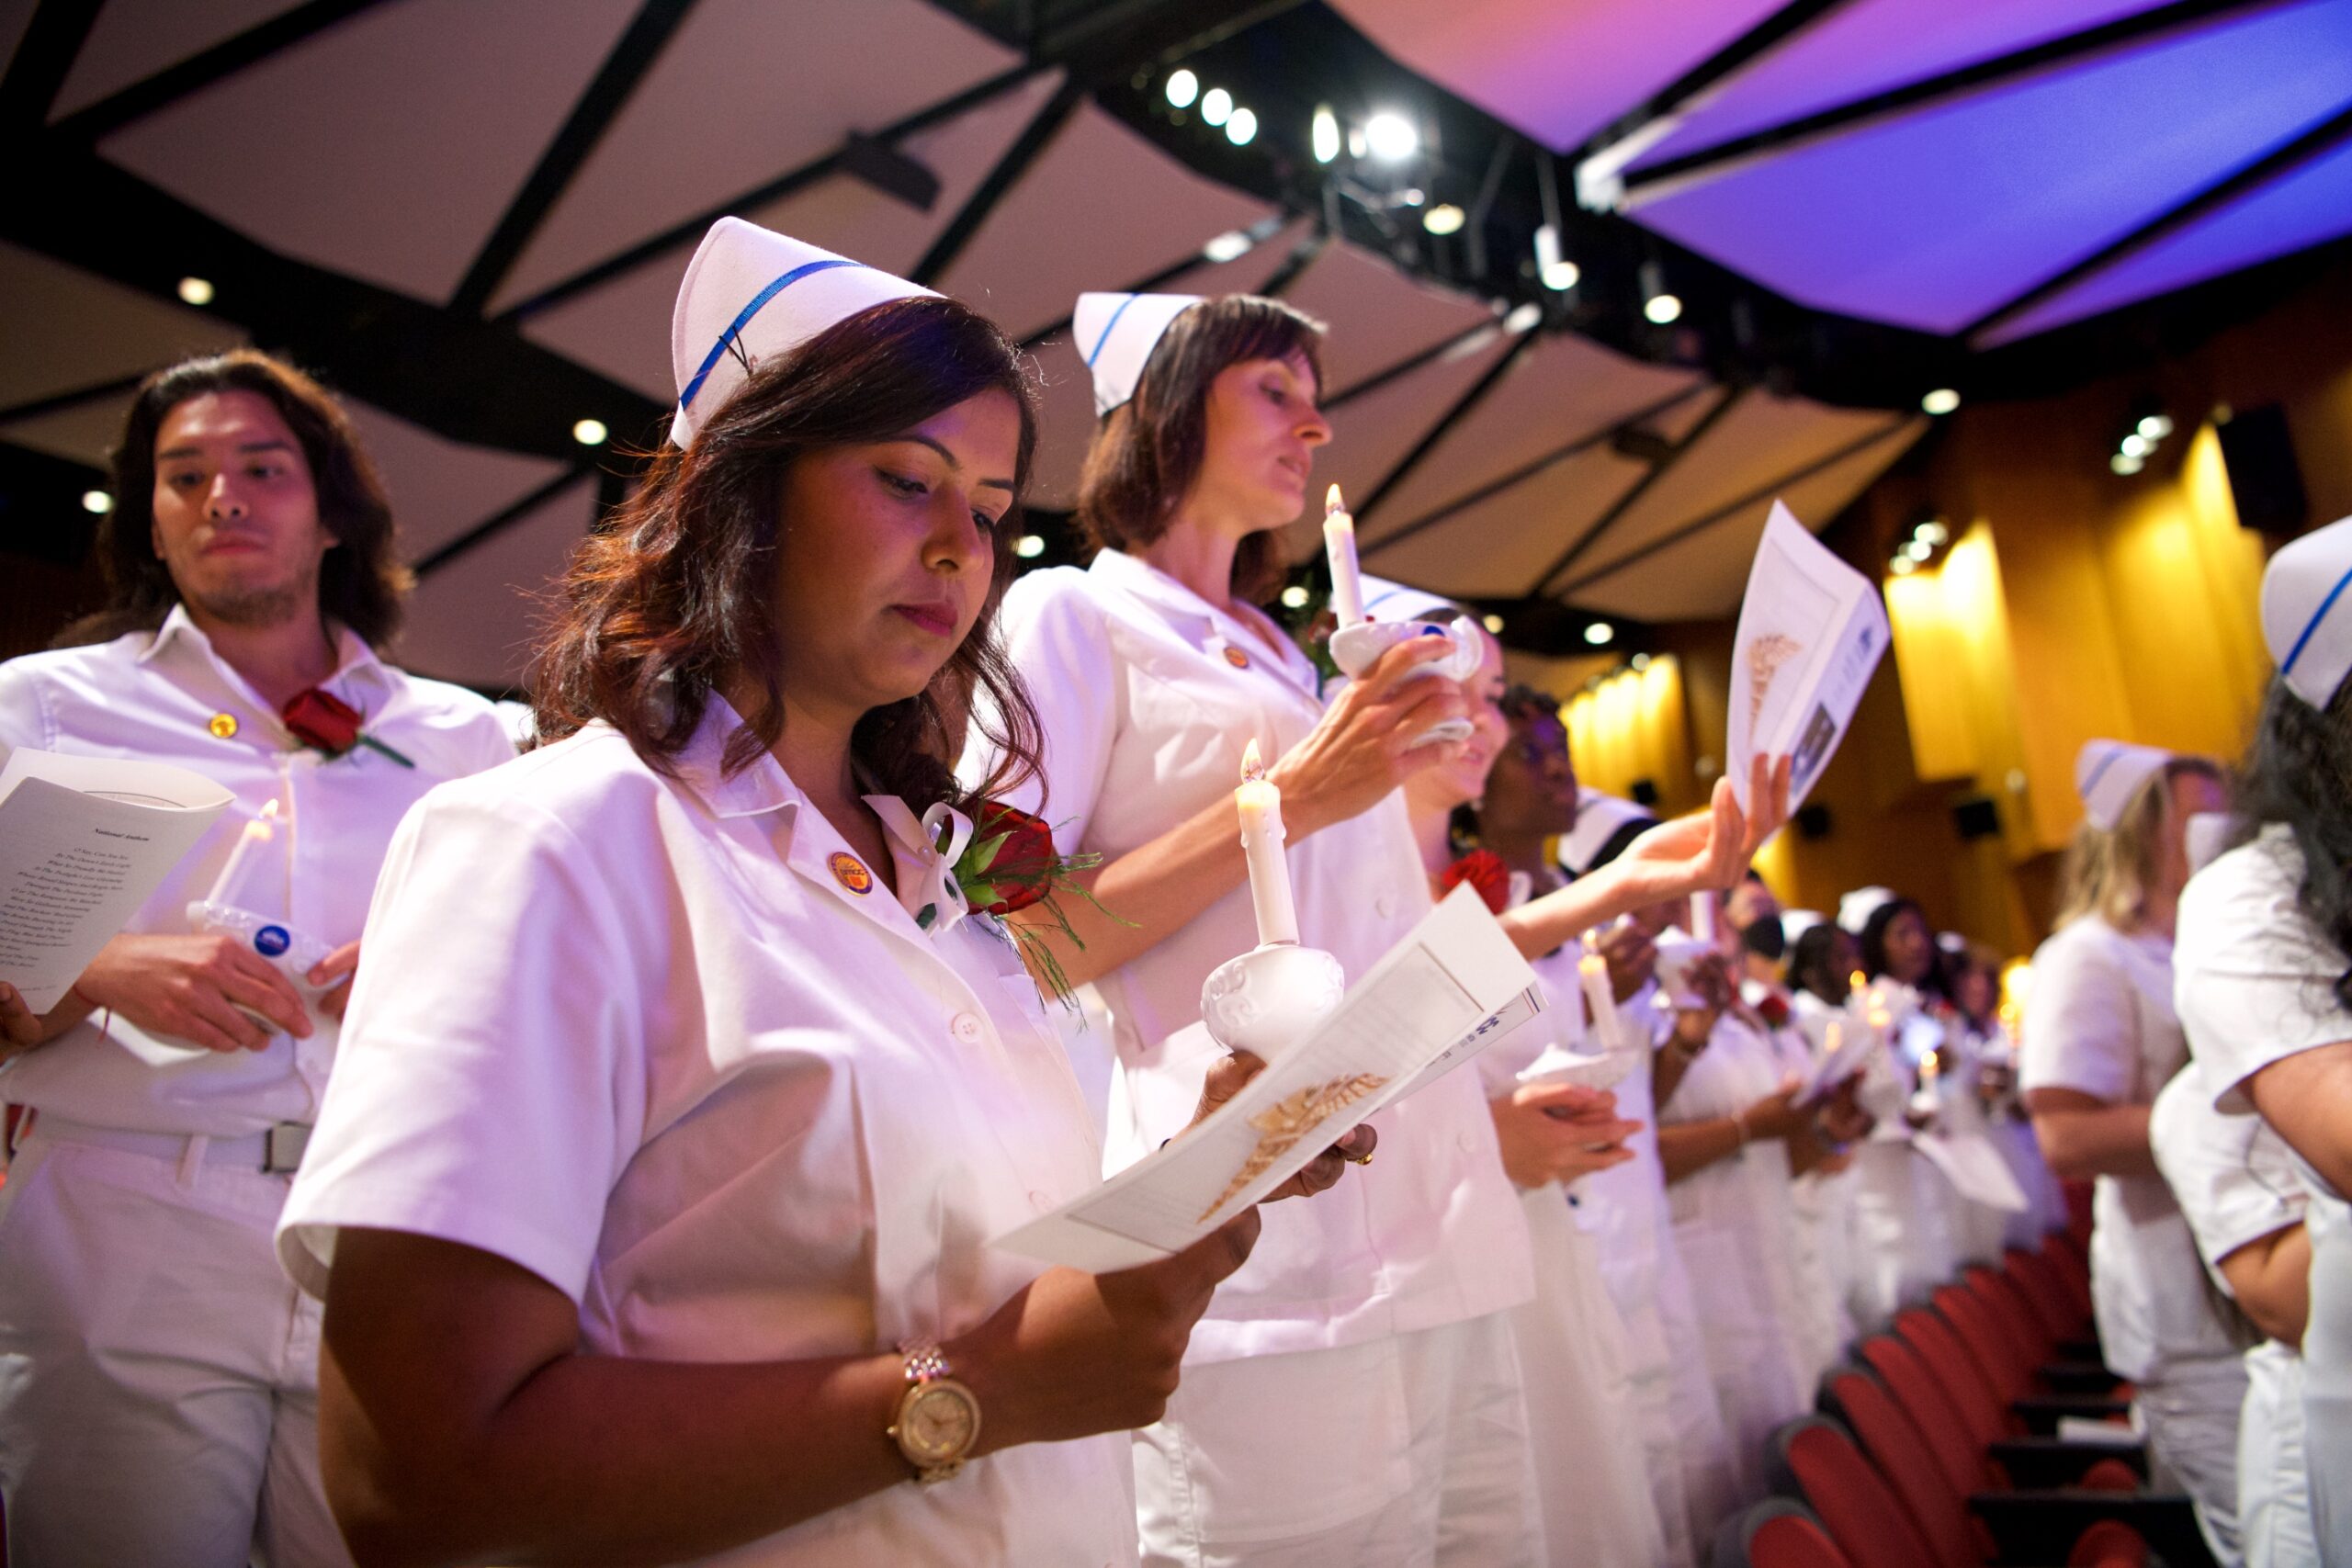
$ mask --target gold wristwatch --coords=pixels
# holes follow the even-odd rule
[[[939,1348],[929,1341],[903,1345],[907,1387],[888,1433],[926,1486],[947,1480],[957,1474],[975,1445],[980,1427],[980,1409],[976,1394],[956,1380]]]

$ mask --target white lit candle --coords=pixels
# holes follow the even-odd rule
[[[1717,941],[1715,896],[1712,890],[1703,889],[1690,895],[1690,934],[1700,942],[1712,947]]]
[[[1280,811],[1281,798],[1278,787],[1263,778],[1259,750],[1253,738],[1244,754],[1241,783],[1235,794],[1261,944],[1297,943],[1299,937],[1284,851],[1285,831]]]
[[[1332,587],[1330,604],[1342,628],[1363,624],[1367,618],[1363,606],[1355,534],[1351,516],[1345,509],[1338,484],[1331,485],[1327,495],[1327,515],[1323,525]]]
[[[1911,1103],[1912,1111],[1924,1118],[1935,1116],[1939,1106],[1937,1086],[1939,1070],[1939,1055],[1931,1052],[1920,1060],[1918,1084]]]
[[[266,803],[258,817],[247,824],[212,887],[208,901],[229,908],[251,908],[254,901],[248,896],[244,882],[253,868],[250,864],[255,846],[274,842],[278,807],[275,798]],[[267,900],[272,910],[278,899]]]
[[[1624,1048],[1624,1040],[1604,960],[1598,951],[1595,934],[1588,930],[1583,938],[1584,951],[1577,963],[1581,988],[1591,1009],[1592,1025],[1605,1052],[1614,1052]]]

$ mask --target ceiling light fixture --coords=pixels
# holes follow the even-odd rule
[[[1294,610],[1305,607],[1311,597],[1309,591],[1305,585],[1295,583],[1283,589],[1280,596],[1280,601],[1283,606]]]
[[[1920,523],[1915,530],[1916,536],[1925,541],[1931,547],[1940,547],[1950,540],[1950,532],[1947,525],[1938,519],[1930,519]]]
[[[1033,559],[1042,556],[1046,547],[1046,541],[1042,536],[1029,534],[1020,536],[1015,545],[1016,557],[1025,559]]]
[[[1335,112],[1328,106],[1318,106],[1313,113],[1311,134],[1313,154],[1318,164],[1330,164],[1338,158],[1341,147],[1340,131]]]
[[[1202,96],[1200,102],[1200,115],[1204,123],[1214,127],[1223,125],[1233,111],[1234,104],[1231,94],[1222,87],[1213,87]]]
[[[1506,622],[1499,614],[1488,613],[1483,616],[1482,621],[1487,632],[1498,636],[1503,632]]]
[[[1906,555],[1898,554],[1889,562],[1889,570],[1894,576],[1909,576],[1917,570],[1917,563]]]
[[[85,491],[81,498],[81,503],[85,511],[94,514],[103,515],[113,511],[114,502],[110,494],[104,490],[93,490]]]
[[[1587,626],[1583,633],[1584,640],[1590,646],[1604,646],[1613,641],[1616,634],[1613,626],[1604,621],[1597,621]]]
[[[1924,538],[1915,537],[1904,545],[1902,553],[1917,562],[1924,564],[1933,553],[1934,547]]]
[[[2134,458],[2143,458],[2154,450],[2154,443],[2135,431],[2124,436],[2120,444],[2120,450],[2122,456]]]
[[[1542,307],[1532,301],[1524,301],[1511,310],[1504,318],[1503,325],[1506,332],[1515,334],[1527,333],[1540,323],[1543,313]]]
[[[2139,419],[2136,428],[2137,434],[2152,442],[2160,441],[2172,434],[2175,428],[2174,423],[2166,414],[2155,413]]]
[[[215,297],[215,287],[209,279],[189,275],[180,279],[176,287],[176,292],[181,300],[189,306],[202,308],[211,303]]]
[[[609,433],[605,423],[594,418],[582,418],[575,423],[571,430],[572,438],[581,446],[594,446],[605,444]]]
[[[1635,672],[1645,671],[1652,662],[1651,656],[1645,652],[1634,654],[1630,662],[1631,667]]]
[[[1196,74],[1191,69],[1179,69],[1169,77],[1165,85],[1165,95],[1169,103],[1175,108],[1188,107],[1199,95],[1199,83]]]
[[[2110,468],[2116,474],[2128,477],[2141,472],[2144,466],[2144,458],[2120,452],[2110,458]]]
[[[1420,136],[1415,125],[1403,115],[1392,110],[1385,110],[1374,114],[1365,124],[1364,130],[1370,153],[1383,161],[1398,162],[1412,157],[1420,148]]]
[[[1451,203],[1442,203],[1430,208],[1424,215],[1424,229],[1432,235],[1444,236],[1458,232],[1466,222],[1466,214],[1462,208]]]
[[[1544,287],[1556,292],[1563,292],[1576,287],[1580,278],[1580,269],[1577,264],[1565,258],[1562,254],[1559,229],[1547,222],[1538,228],[1533,238],[1538,276]]]
[[[1220,264],[1236,260],[1252,249],[1255,243],[1246,231],[1235,229],[1215,236],[1204,245],[1202,254],[1206,261]]]
[[[1683,305],[1679,297],[1667,290],[1661,266],[1653,259],[1642,264],[1639,274],[1645,318],[1656,325],[1669,325],[1682,315]]]
[[[1251,109],[1242,106],[1234,110],[1227,125],[1227,134],[1229,141],[1236,146],[1247,145],[1255,136],[1258,127],[1258,118]]]
[[[1951,413],[1961,405],[1961,395],[1956,389],[1950,388],[1937,388],[1922,395],[1920,405],[1923,411],[1930,415],[1939,417]]]

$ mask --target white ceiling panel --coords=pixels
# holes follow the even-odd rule
[[[367,12],[218,83],[105,139],[106,156],[275,250],[430,300],[448,298],[635,11],[637,0],[505,0],[492,8],[472,0],[407,0]]]
[[[520,685],[540,621],[539,597],[566,567],[571,550],[595,518],[596,485],[585,476],[580,482],[422,581],[411,598],[398,652],[401,664],[424,674],[481,686]]]
[[[1327,322],[1332,328],[1322,352],[1326,393],[1337,394],[1436,344],[1493,319],[1483,301],[1409,277],[1384,257],[1345,242],[1331,244],[1298,278],[1283,297],[1296,308]]]
[[[1709,511],[1813,463],[1871,432],[1902,423],[1883,411],[1843,411],[1801,399],[1784,399],[1750,389],[1690,448],[1610,528],[1601,541],[1572,568],[1572,578],[1586,578]]]
[[[552,460],[451,441],[356,399],[343,399],[391,500],[402,557],[411,560],[423,557],[557,476],[566,465]]]
[[[1702,620],[1729,615],[1736,610],[1771,504],[1764,499],[1694,535],[1590,583],[1568,597],[1578,607],[1637,620],[1660,621]],[[1817,531],[1835,518],[1926,431],[1927,421],[1915,419],[1880,441],[1790,487],[1781,497],[1800,519]]]
[[[0,439],[53,456],[102,469],[108,468],[110,452],[119,434],[135,394],[127,391],[113,397],[84,403],[0,426]]]
[[[52,120],[69,115],[293,8],[299,0],[106,0],[52,104]]]
[[[1514,365],[1415,470],[1363,523],[1367,538],[1412,521],[1490,480],[1575,441],[1590,436],[1673,396],[1693,392],[1702,384],[1697,372],[1641,363],[1611,352],[1578,335],[1549,333]]]
[[[1389,545],[1365,547],[1367,568],[1451,595],[1466,598],[1513,598],[1525,594],[1552,563],[1649,469],[1645,464],[1622,457],[1605,443],[1544,468],[1518,484],[1451,514]]]
[[[1016,337],[1023,337],[1069,315],[1079,293],[1119,288],[1183,258],[1217,234],[1249,227],[1270,215],[1272,209],[1184,168],[1134,131],[1090,104],[1077,111],[976,232],[937,286],[993,317]]]
[[[940,199],[927,214],[849,175],[838,175],[743,215],[749,220],[887,270],[908,271],[1052,89],[1051,80],[1040,80],[907,142],[904,149],[943,180]],[[700,237],[695,235],[662,256],[525,320],[525,335],[664,402],[676,392],[670,357],[669,332],[677,288]]]
[[[493,310],[537,292],[671,226],[837,150],[852,131],[874,132],[1019,62],[1015,54],[922,0],[699,0],[519,259]]]
[[[149,296],[16,246],[0,243],[0,299],[8,301],[6,349],[0,353],[0,408],[8,408],[153,370],[189,355],[223,350],[243,341],[243,333],[225,321]]]

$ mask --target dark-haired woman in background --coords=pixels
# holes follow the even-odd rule
[[[509,768],[435,794],[406,821],[379,889],[368,939],[383,955],[355,998],[345,1066],[279,1235],[288,1267],[327,1298],[322,1443],[331,1500],[363,1556],[396,1562],[680,1561],[723,1553],[729,1564],[1132,1562],[1136,1538],[1124,1430],[1159,1415],[1193,1318],[1255,1238],[1255,1210],[1162,1263],[1101,1277],[1030,1263],[987,1242],[1098,1180],[1098,1147],[1077,1086],[1012,940],[966,901],[952,865],[982,795],[956,785],[949,749],[975,687],[987,688],[1014,774],[1035,749],[1035,722],[991,632],[1035,429],[1027,367],[998,329],[956,303],[734,220],[721,220],[688,268],[673,337],[682,397],[671,445],[630,502],[579,549],[537,680],[541,747]],[[1338,1179],[1328,1154],[1300,1188]]]
[[[2302,1339],[2306,1453],[2317,1562],[2349,1562],[2352,1559],[2352,518],[2319,529],[2280,549],[2267,569],[2261,599],[2265,637],[2279,671],[2265,702],[2241,792],[2241,833],[2253,835],[2198,874],[2180,898],[2176,970],[2180,1017],[2208,1089],[2222,1112],[2257,1111],[2287,1143],[2312,1193],[2306,1218],[2312,1257],[2307,1324]]]
[[[1217,1049],[1198,1021],[1203,980],[1257,941],[1233,796],[1250,744],[1281,793],[1300,937],[1361,976],[1429,909],[1430,898],[1399,784],[1458,754],[1458,745],[1413,745],[1433,723],[1464,711],[1458,682],[1413,676],[1449,646],[1437,636],[1404,641],[1327,704],[1314,664],[1261,608],[1282,578],[1277,532],[1305,510],[1315,452],[1331,434],[1320,412],[1320,326],[1276,301],[1248,297],[1086,295],[1073,326],[1102,415],[1081,477],[1078,520],[1098,550],[1088,569],[1033,572],[1007,595],[1007,649],[1036,684],[1044,735],[1042,808],[1066,849],[1102,854],[1091,888],[1111,915],[1071,909],[1083,946],[1059,952],[1073,981],[1095,981],[1113,1016],[1120,1066],[1109,1134],[1114,1165],[1155,1145],[1179,1124]],[[1182,1389],[1136,1450],[1146,1557],[1198,1568],[1228,1562],[1385,1565],[1530,1562],[1541,1540],[1516,1356],[1504,1313],[1532,1292],[1526,1229],[1476,1073],[1456,1073],[1381,1113],[1380,1161],[1326,1201],[1272,1211],[1252,1262],[1224,1285],[1194,1336]],[[1735,876],[1753,843],[1725,785],[1713,814],[1668,825],[1600,878],[1515,933],[1540,953],[1625,908]],[[1786,785],[1758,775],[1756,799],[1777,804]],[[993,748],[975,746],[967,776],[989,768]],[[1765,807],[1759,833],[1786,814]]]

